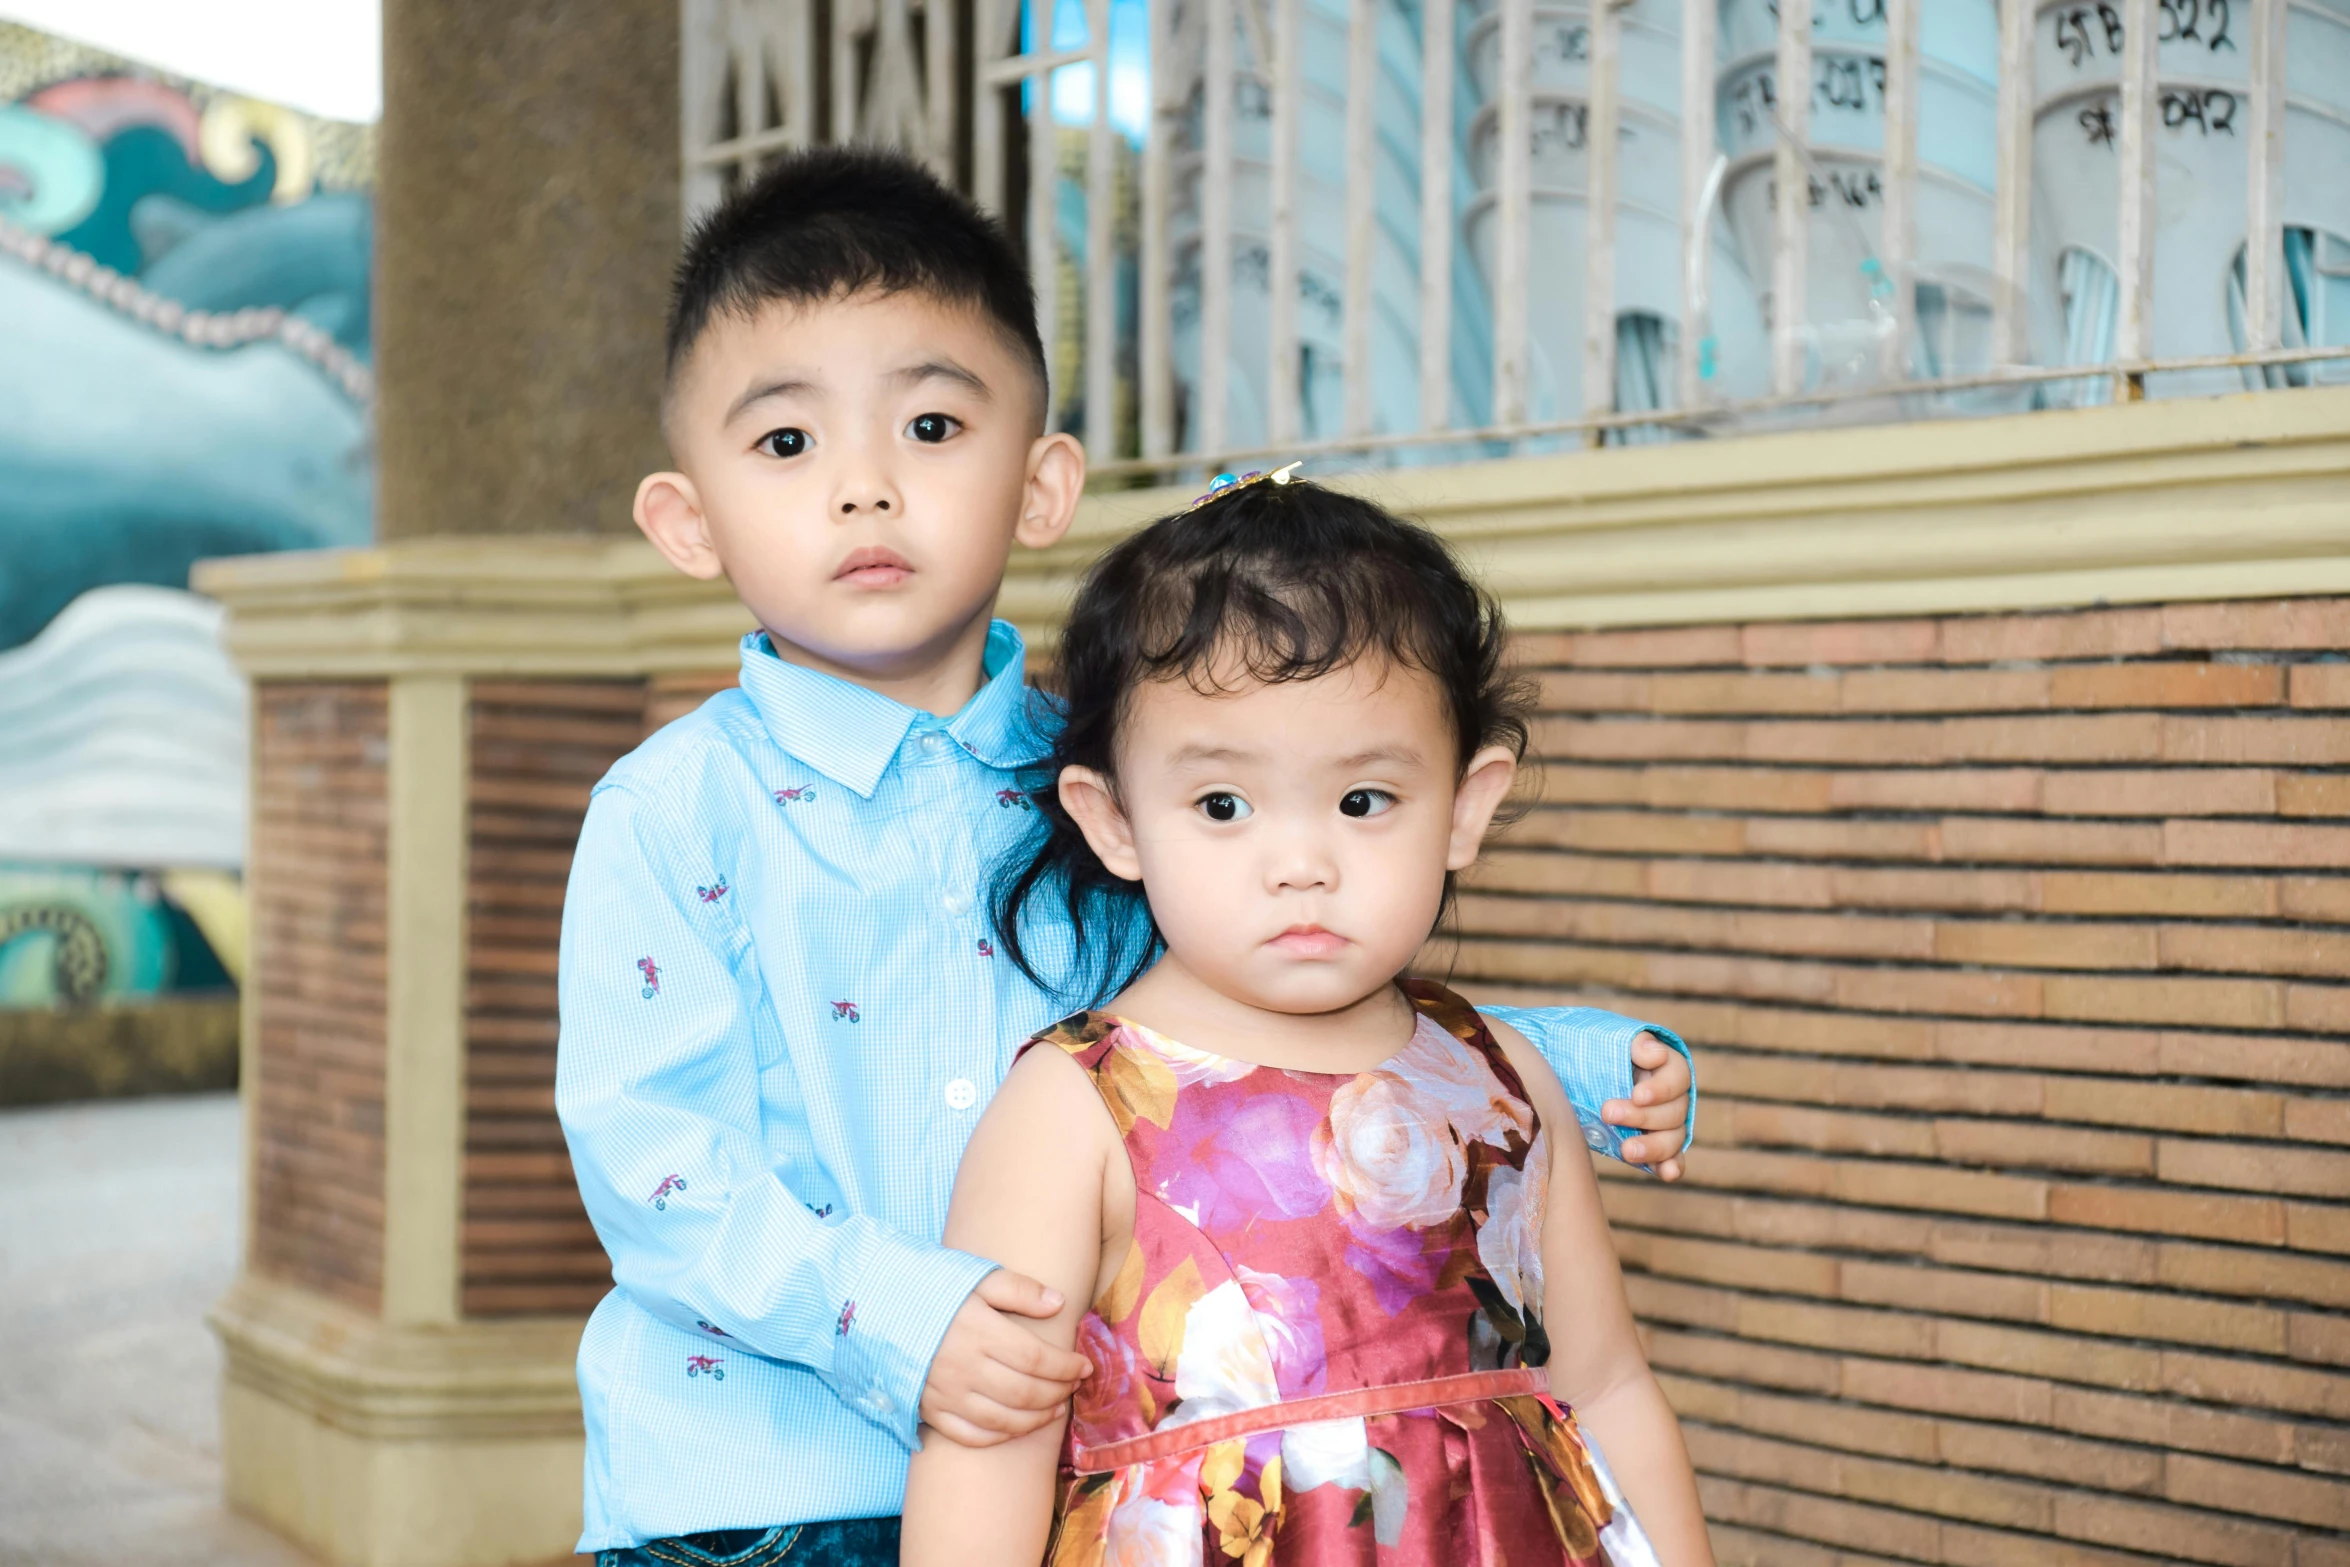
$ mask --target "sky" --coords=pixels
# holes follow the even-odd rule
[[[80,41],[190,79],[333,119],[373,123],[381,112],[380,0],[0,0],[0,18]]]

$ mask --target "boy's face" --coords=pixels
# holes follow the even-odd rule
[[[975,682],[976,661],[1013,542],[1043,548],[1065,533],[1083,485],[1083,451],[1067,435],[1039,436],[1041,393],[1034,371],[982,314],[915,293],[863,294],[808,305],[770,304],[752,317],[715,317],[682,369],[669,404],[666,427],[678,471],[648,476],[637,494],[637,522],[675,566],[704,580],[724,574],[785,657],[886,690],[913,705],[959,705]]]

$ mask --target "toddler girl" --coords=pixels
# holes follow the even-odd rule
[[[1364,502],[1302,482],[1235,485],[1121,543],[1088,575],[1059,650],[1068,720],[1053,758],[1042,843],[997,899],[1000,938],[1036,977],[1115,997],[1031,1041],[968,1144],[945,1240],[1058,1287],[1069,1304],[1039,1332],[1092,1362],[1065,1425],[987,1449],[927,1441],[908,1478],[902,1559],[929,1564],[1473,1564],[1711,1562],[1692,1474],[1674,1419],[1640,1352],[1587,1155],[1563,1091],[1530,1045],[1434,983],[1398,978],[1427,939],[1510,789],[1526,733],[1497,610],[1435,537]],[[1066,904],[1079,950],[1039,952],[1022,912],[1042,898]]]

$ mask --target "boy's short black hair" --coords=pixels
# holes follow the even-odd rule
[[[867,292],[914,292],[979,311],[1019,350],[1038,378],[1040,408],[1048,375],[1029,274],[1001,225],[904,153],[870,146],[831,146],[789,152],[725,199],[693,229],[676,272],[667,332],[667,373],[671,383],[715,316],[749,315],[770,302],[805,304]]]

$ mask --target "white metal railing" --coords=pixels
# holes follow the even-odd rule
[[[2350,358],[2350,319],[2316,342],[2309,282],[2287,276],[2286,225],[2350,235],[2350,219],[2288,182],[2288,141],[2306,185],[2350,150],[2350,68],[2288,95],[2289,47],[2350,67],[2350,0],[1929,0],[1940,35],[1926,28],[1925,0],[841,0],[683,0],[685,168],[689,214],[777,149],[821,138],[903,144],[1016,225],[1031,261],[1058,417],[1081,431],[1100,473],[1206,468],[1255,456],[1490,451],[1535,439],[1767,424],[1803,407],[1874,419],[2035,405],[2066,384],[2072,401],[2144,397],[2149,376],[2269,375]],[[2168,330],[2186,284],[2157,300],[2157,252],[2173,245],[2156,186],[2165,146],[2198,134],[2197,226],[2241,235],[2239,340]],[[2113,321],[2073,332],[2054,261],[2060,246],[2111,257]],[[2049,235],[2033,234],[2035,186],[2102,179],[2113,162],[2110,220],[2067,198]],[[1958,169],[1979,99],[1987,168]],[[1633,313],[1652,323],[1636,366],[1618,358]],[[2090,365],[2063,363],[2066,335],[2111,345]],[[2211,164],[2220,136],[2241,141],[2241,163]],[[1662,394],[1630,401],[1620,389],[1632,372]],[[2224,314],[2224,277],[2193,308]],[[1139,115],[1118,107],[1121,80],[1144,99]]]

